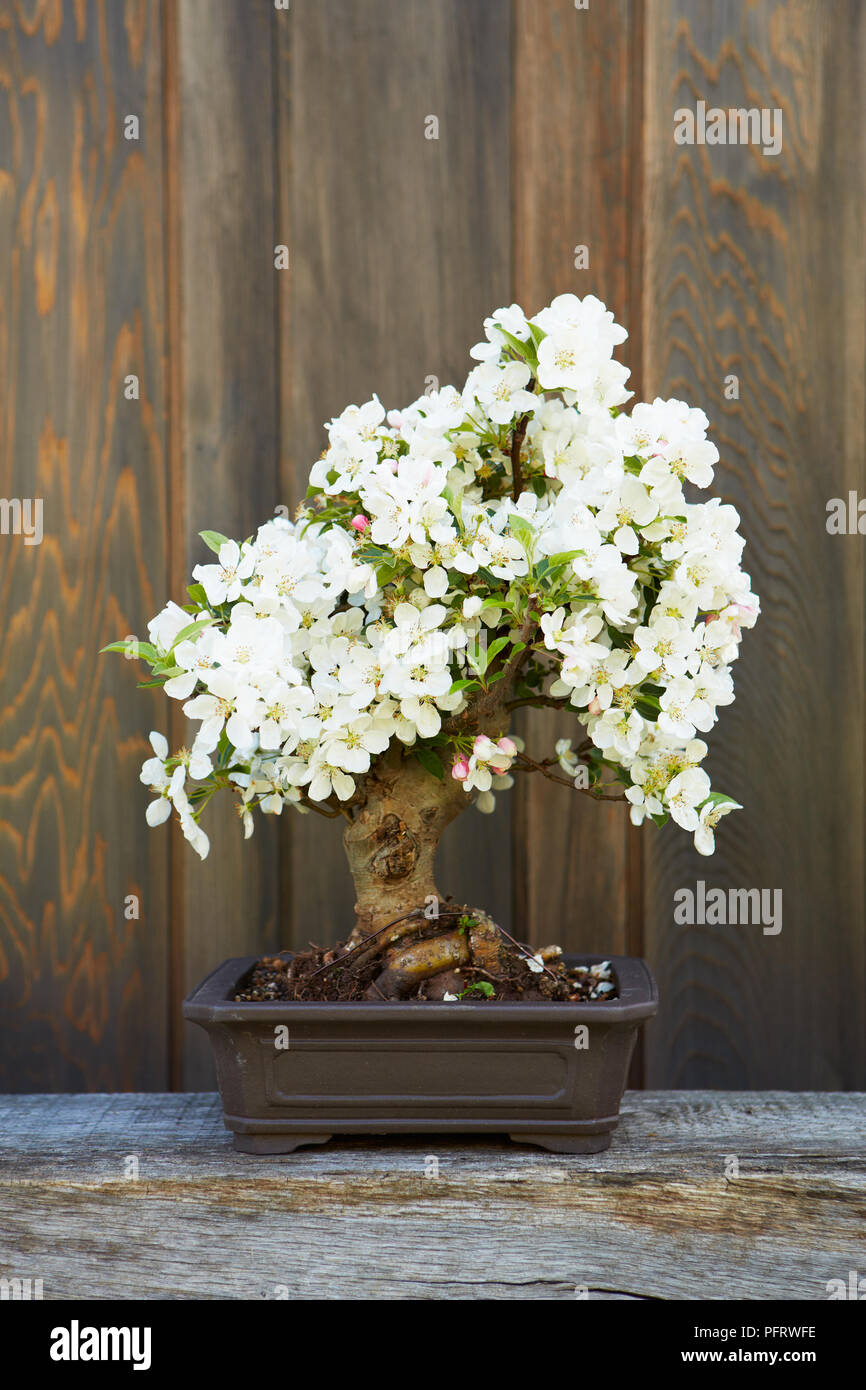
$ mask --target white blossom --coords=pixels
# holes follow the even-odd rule
[[[598,298],[564,294],[530,318],[514,303],[489,316],[464,387],[446,386],[388,413],[378,397],[349,407],[327,424],[327,448],[310,470],[311,493],[294,520],[274,516],[245,542],[202,534],[219,555],[192,572],[201,587],[187,606],[169,602],[148,626],[146,658],[193,725],[188,747],[174,754],[158,733],[140,776],[153,794],[146,819],[156,825],[175,812],[198,853],[208,853],[200,809],[220,785],[234,789],[245,835],[252,831],[256,813],[355,805],[369,771],[390,746],[457,780],[481,811],[492,812],[518,755],[504,709],[485,732],[466,725],[461,712],[509,673],[522,703],[555,702],[572,710],[579,730],[580,762],[571,739],[559,739],[550,763],[586,791],[585,762],[594,763],[591,795],[601,776],[626,799],[633,822],[671,817],[692,834],[701,854],[713,851],[715,826],[739,803],[713,792],[702,764],[719,710],[733,700],[732,664],[761,607],[741,566],[743,547],[737,511],[718,498],[688,501],[684,491],[709,487],[718,458],[704,412],[682,401],[657,399],[625,411],[627,370],[612,354],[627,336]]]

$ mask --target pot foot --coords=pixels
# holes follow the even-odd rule
[[[592,1135],[560,1135],[544,1133],[510,1133],[509,1137],[513,1142],[533,1145],[555,1153],[591,1154],[601,1152],[610,1147],[612,1137],[611,1132]]]
[[[322,1144],[327,1142],[332,1138],[332,1134],[244,1134],[234,1133],[234,1148],[241,1152],[260,1155],[272,1155],[289,1154],[304,1146]]]

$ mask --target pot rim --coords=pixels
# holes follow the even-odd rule
[[[563,953],[567,965],[594,964],[609,960],[618,983],[618,997],[610,1001],[549,1002],[545,1001],[505,1001],[494,1003],[479,1001],[306,1001],[236,1002],[230,997],[242,978],[261,956],[229,957],[208,974],[182,1002],[183,1018],[201,1024],[299,1022],[316,1023],[346,1022],[351,1018],[360,1024],[427,1020],[431,1026],[447,1017],[450,1023],[460,1016],[483,1017],[493,1023],[513,1023],[520,1017],[537,1022],[584,1023],[618,1023],[648,1019],[658,1011],[657,985],[645,961],[641,957]]]

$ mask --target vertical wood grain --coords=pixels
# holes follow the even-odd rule
[[[510,37],[509,4],[463,3],[451,0],[299,0],[276,18],[281,48],[279,167],[289,191],[281,204],[290,229],[291,267],[283,325],[282,388],[283,477],[286,500],[294,504],[304,495],[309,468],[327,443],[322,422],[377,392],[387,407],[405,405],[423,393],[430,377],[460,384],[472,364],[467,351],[482,335],[482,319],[509,299],[511,250],[509,135]],[[337,824],[294,815],[289,826],[292,943],[337,938],[351,925],[353,896]],[[509,863],[510,810],[506,796],[490,818],[470,809],[445,833],[436,876],[442,891],[487,908],[506,926],[511,920]],[[425,139],[426,117],[438,117],[439,139]]]
[[[28,547],[21,535],[0,535],[0,1016],[3,1089],[146,1089],[166,1086],[167,838],[147,830],[138,775],[149,728],[162,727],[162,700],[135,690],[136,666],[97,650],[119,636],[138,633],[163,599],[167,579],[160,40],[159,5],[145,1],[136,6],[0,3],[0,497],[42,499],[44,539]],[[125,140],[122,125],[127,114],[139,116],[140,139]],[[138,376],[139,399],[124,399],[124,378]],[[138,898],[139,919],[125,917],[125,900]]]
[[[865,11],[857,3],[754,5],[722,0],[698,7],[672,0],[648,5],[646,37],[644,380],[647,394],[675,394],[707,410],[721,455],[715,489],[739,508],[748,543],[744,562],[763,601],[763,615],[734,670],[738,697],[710,737],[713,780],[745,805],[719,828],[715,858],[700,859],[682,832],[648,830],[645,904],[649,959],[658,976],[663,1007],[648,1037],[650,1086],[838,1088],[862,1086],[864,1071],[864,573],[862,537],[826,535],[826,499],[864,491],[864,107]],[[673,112],[700,99],[715,107],[781,108],[784,146],[776,157],[745,145],[679,146],[673,142]],[[711,886],[782,889],[783,925],[779,936],[763,935],[759,926],[675,926],[672,893],[701,879]],[[739,377],[739,400],[726,400],[723,381],[730,372]]]
[[[640,6],[629,0],[577,10],[571,0],[515,0],[513,138],[514,295],[530,314],[560,293],[597,294],[631,334],[617,356],[632,367],[631,389],[639,390],[639,304],[637,288],[640,206],[634,150],[640,139]],[[529,774],[515,790],[514,882],[518,913],[532,942],[558,941],[571,950],[619,952],[640,949],[634,928],[636,862],[625,808],[603,805]],[[549,756],[558,737],[581,737],[576,718],[537,710],[524,717],[523,733],[532,756]],[[589,268],[575,269],[575,247],[588,248]]]
[[[179,106],[179,169],[178,192],[180,332],[181,415],[184,509],[169,524],[182,528],[186,548],[184,574],[211,556],[197,534],[206,527],[240,539],[253,533],[281,501],[278,485],[279,436],[277,385],[274,146],[272,6],[224,0],[216,7],[205,0],[181,0],[177,14],[177,91],[168,95]],[[189,989],[224,957],[272,949],[279,945],[277,827],[260,817],[252,840],[244,842],[232,799],[217,798],[202,819],[211,840],[210,858],[203,862],[182,845],[183,989]],[[185,1036],[183,1078],[187,1089],[211,1085],[213,1074],[208,1040],[190,1025]]]

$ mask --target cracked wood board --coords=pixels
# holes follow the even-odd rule
[[[628,1093],[620,1127],[609,1152],[592,1156],[549,1155],[507,1143],[353,1140],[266,1160],[234,1153],[214,1094],[0,1097],[0,1181],[5,1219],[0,1240],[1,1273],[43,1279],[46,1298],[375,1299],[574,1299],[583,1288],[590,1298],[732,1299],[826,1299],[826,1282],[863,1266],[866,1206],[865,1097],[856,1094]],[[139,1177],[125,1177],[134,1156]]]

